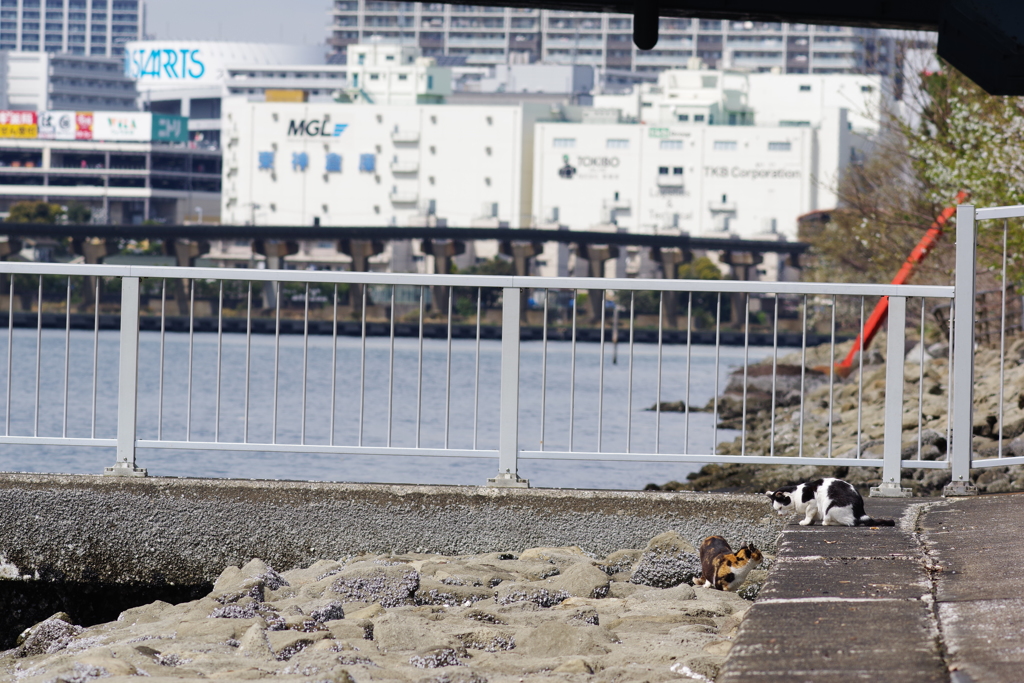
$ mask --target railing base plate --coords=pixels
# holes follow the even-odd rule
[[[116,465],[116,466],[104,468],[104,476],[148,477],[148,473],[147,469],[120,465]]]
[[[869,488],[869,497],[903,498],[912,496],[912,490],[908,488],[904,488],[894,483],[883,483],[882,485]]]
[[[516,474],[508,473],[500,473],[494,478],[487,479],[487,485],[491,487],[506,488],[530,488],[529,480],[521,478]]]
[[[944,487],[942,497],[961,497],[978,495],[978,491],[977,487],[969,482],[959,481],[952,482]]]

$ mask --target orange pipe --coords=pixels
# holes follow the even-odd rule
[[[907,282],[917,267],[941,238],[944,227],[956,212],[956,206],[967,200],[971,196],[969,192],[961,190],[957,194],[954,205],[945,208],[931,225],[926,233],[912,251],[901,268],[892,281],[892,284],[903,284]],[[836,372],[845,378],[852,370],[852,365],[857,353],[868,347],[887,317],[889,300],[887,296],[883,296],[878,303],[865,323],[862,333],[858,335],[850,351],[844,360],[836,364]]]

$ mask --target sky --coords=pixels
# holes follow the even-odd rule
[[[330,0],[146,0],[146,32],[157,39],[190,39],[256,42],[281,42],[293,44],[324,44],[330,8]]]

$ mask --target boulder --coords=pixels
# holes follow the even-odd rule
[[[492,599],[495,594],[495,589],[485,586],[470,586],[447,583],[443,583],[435,579],[421,578],[420,583],[415,595],[415,603],[421,605],[429,605],[467,606],[485,599]]]
[[[527,632],[522,638],[522,642],[517,645],[517,650],[529,656],[543,658],[595,655],[606,654],[617,640],[607,629],[599,626],[580,627],[558,622],[547,622]]]
[[[382,616],[373,624],[373,637],[380,652],[404,652],[417,651],[439,647],[453,647],[459,644],[454,637],[442,632],[435,623],[413,616],[407,612],[403,614],[389,613]]]
[[[540,607],[551,607],[560,603],[571,596],[567,591],[557,589],[553,589],[540,582],[532,582],[528,583],[518,583],[504,584],[499,587],[495,599],[499,605],[509,605],[514,603],[527,602],[534,604]]]
[[[667,588],[691,581],[694,576],[700,575],[701,569],[699,557],[692,545],[675,532],[670,531],[657,536],[650,541],[639,561],[634,565],[632,575],[630,579],[632,583],[661,588]]]
[[[603,571],[589,562],[577,562],[563,571],[561,575],[545,580],[544,585],[554,593],[566,593],[571,596],[586,598],[603,598],[607,596],[610,582],[609,576]]]
[[[596,565],[610,576],[620,573],[630,571],[635,563],[639,560],[643,553],[642,550],[629,549],[627,550],[619,550],[610,554],[602,561]]]
[[[58,612],[49,618],[23,631],[18,638],[17,657],[26,657],[57,652],[67,647],[72,639],[84,631],[83,627],[70,623],[70,618],[65,612]]]
[[[342,602],[375,602],[386,608],[412,603],[414,594],[419,587],[420,580],[419,573],[412,569],[407,565],[383,566],[363,562],[347,567],[337,574],[329,590],[340,598]]]

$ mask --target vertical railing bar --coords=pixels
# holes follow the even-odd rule
[[[331,398],[329,428],[330,432],[329,439],[329,445],[333,446],[335,437],[336,400],[337,396],[337,343],[338,315],[338,283],[334,285],[332,328],[332,364],[331,387]]]
[[[40,405],[41,358],[41,327],[42,305],[43,283],[43,276],[39,274],[38,283],[37,316],[37,341],[36,358],[35,381],[35,406],[33,436],[38,436]]]
[[[658,341],[657,377],[656,388],[656,418],[655,441],[655,453],[660,453],[660,428],[661,406],[662,373],[663,357],[663,325],[664,303],[664,291],[659,291]]]
[[[392,285],[390,303],[389,362],[388,401],[387,431],[386,442],[387,447],[391,447],[392,439],[393,406],[394,362],[395,330],[395,311],[396,285]]]
[[[801,378],[800,401],[800,412],[798,442],[798,457],[803,457],[805,403],[806,387],[805,383],[806,377],[806,358],[807,336],[808,297],[805,293],[803,300],[802,331],[801,360]]]
[[[95,277],[94,308],[94,343],[92,389],[92,401],[91,434],[92,438],[96,438],[97,399],[98,391],[98,341],[100,306],[100,276]],[[161,366],[161,390],[162,388],[162,364]]]
[[[63,419],[62,430],[62,438],[67,438],[68,405],[69,395],[69,373],[70,351],[70,310],[71,288],[71,276],[68,276],[67,283],[66,310],[65,352],[64,381]]]
[[[597,448],[598,452],[602,452],[603,415],[604,377],[605,355],[605,336],[606,314],[607,290],[602,290],[600,328],[600,336],[599,351],[600,355],[599,366],[599,386],[598,405]]]
[[[947,323],[948,327],[948,331],[947,387],[946,441],[947,447],[946,456],[946,460],[950,461],[950,454],[952,450],[951,431],[952,426],[953,380],[953,360],[954,310],[955,300],[950,300],[949,317]]]
[[[161,279],[161,308],[160,335],[158,393],[157,438],[158,441],[162,439],[162,420],[164,377],[165,335],[166,309],[166,278]],[[95,432],[95,390],[96,386],[95,375],[95,360],[94,362],[94,400],[93,431]],[[96,329],[98,332],[98,315]],[[97,296],[97,311],[98,309],[98,294]],[[95,438],[95,433],[93,433],[93,438]],[[99,280],[97,277],[97,284]]]
[[[631,290],[630,307],[629,338],[629,362],[628,377],[627,400],[627,422],[626,451],[628,454],[631,450],[632,395],[633,379],[633,355],[634,333],[634,315],[635,291]]]
[[[364,412],[365,396],[366,354],[366,322],[367,284],[360,285],[361,293],[361,349],[360,372],[360,390],[359,413],[358,436],[358,445],[363,446]]]
[[[13,305],[15,274],[10,273],[8,324],[7,373],[7,379],[5,409],[5,435],[10,437],[12,382],[13,352]],[[95,407],[93,413],[94,417],[93,422],[92,437],[95,438]]]
[[[422,403],[423,352],[424,326],[425,294],[425,286],[420,286],[420,293],[419,318],[418,355],[417,392],[416,431],[415,443],[417,449],[420,447],[421,439]]]
[[[747,395],[749,352],[750,299],[749,292],[746,296],[744,333],[744,356],[743,379],[742,402],[741,433],[741,456],[745,455],[746,435],[747,405]]]
[[[252,310],[252,280],[248,282],[247,300],[246,335],[245,378],[244,416],[243,417],[243,443],[248,443],[248,438],[250,395],[251,353],[251,332]]]
[[[280,346],[280,319],[282,282],[274,282],[271,290],[275,292],[275,341],[274,364],[274,377],[273,400],[272,407],[273,411],[272,420],[272,443],[276,445],[277,430],[278,408],[279,368]]]
[[[717,296],[716,317],[715,360],[715,380],[714,401],[713,424],[713,431],[712,454],[717,454],[718,409],[719,405],[720,362],[720,343],[721,321],[721,305],[722,295],[720,291]]]
[[[482,296],[482,287],[478,287],[476,323],[475,375],[474,376],[474,402],[473,425],[473,449],[477,450],[478,438],[479,395],[480,358],[481,330]]]
[[[692,331],[692,312],[693,292],[688,292],[687,315],[686,358],[686,373],[684,409],[684,454],[688,454],[689,432],[690,400],[691,369]]]
[[[780,295],[776,294],[775,298],[774,317],[772,376],[771,416],[770,425],[770,455],[774,457],[774,445],[776,414],[777,376],[778,344],[778,320],[780,304]]]
[[[454,286],[448,287],[447,344],[446,375],[445,403],[444,448],[448,450],[450,425],[450,404],[451,382],[452,344],[452,323],[454,296]]]
[[[300,445],[305,445],[307,402],[308,349],[309,296],[309,290],[310,286],[308,282],[305,285],[304,319],[303,334],[303,360],[301,390],[302,388],[301,411],[300,440]]]
[[[1001,292],[1000,356],[1000,365],[997,425],[998,429],[998,438],[997,451],[998,457],[1003,457],[1003,435],[1005,362],[1006,350],[1005,346],[1007,283],[1007,250],[1008,220],[1004,219],[1004,225],[1002,251],[1002,260],[1001,275],[1002,279]]]
[[[546,424],[546,390],[547,368],[547,349],[548,317],[550,289],[544,289],[544,304],[542,328],[542,371],[540,417],[540,440],[539,449],[544,452],[545,446]]]
[[[836,311],[837,298],[834,294],[832,298],[831,323],[830,358],[829,363],[829,403],[828,426],[828,436],[827,457],[832,457],[833,435],[833,414],[834,392],[835,360]]]
[[[923,436],[923,387],[925,356],[925,298],[921,297],[920,303],[921,307],[920,316],[920,339],[919,343],[920,349],[918,410],[917,449],[917,460],[922,460]]]
[[[865,297],[861,295],[860,308],[860,321],[858,337],[860,347],[858,351],[858,401],[857,424],[857,453],[856,458],[860,459],[862,452],[862,425],[863,391],[863,373],[864,339],[865,307]]]
[[[190,441],[191,429],[191,411],[193,371],[194,339],[194,313],[195,279],[189,279],[190,300],[189,319],[189,340],[187,390],[186,433],[186,441]]]
[[[569,452],[573,451],[574,433],[574,407],[575,385],[576,349],[576,320],[578,316],[577,306],[578,300],[578,290],[574,289],[571,310],[572,319],[571,342],[570,404],[569,429]]]
[[[218,327],[217,350],[216,376],[215,435],[215,442],[219,442],[219,432],[221,400],[222,350],[223,324],[223,297],[224,281],[220,279],[219,284],[218,307]]]

